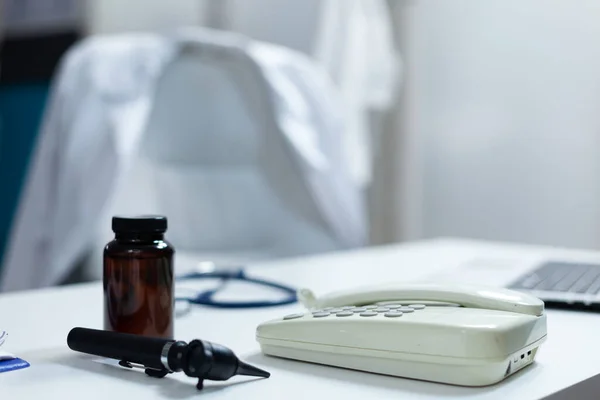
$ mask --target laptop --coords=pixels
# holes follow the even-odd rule
[[[548,258],[543,260],[518,262],[514,259],[510,260],[494,259],[473,259],[443,273],[434,275],[435,281],[445,281],[496,286],[501,286],[530,294],[543,300],[547,308],[571,309],[600,312],[600,262],[581,262],[564,258]]]
[[[508,288],[529,293],[543,300],[548,308],[565,308],[595,311],[600,311],[600,264],[592,263],[582,263],[570,261],[552,261],[542,263],[531,270],[526,272],[507,284]]]

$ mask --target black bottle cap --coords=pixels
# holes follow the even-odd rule
[[[167,229],[167,219],[165,216],[155,215],[143,215],[139,216],[114,216],[112,219],[112,230],[116,233],[164,233]]]

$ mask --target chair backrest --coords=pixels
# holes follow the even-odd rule
[[[288,256],[330,250],[340,247],[319,212],[276,126],[273,107],[264,82],[247,58],[236,53],[224,51],[217,46],[202,46],[187,44],[168,66],[157,83],[152,110],[134,164],[116,192],[106,215],[125,213],[162,213],[169,217],[169,238],[180,249],[196,252],[240,253],[249,252],[262,254],[266,257]],[[101,227],[103,234],[110,235],[108,227]]]

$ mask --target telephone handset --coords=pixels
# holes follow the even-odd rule
[[[448,285],[432,283],[418,283],[415,284],[387,285],[361,288],[360,290],[348,290],[327,295],[317,299],[309,289],[302,289],[298,291],[298,297],[301,303],[309,309],[353,305],[359,305],[387,301],[405,301],[414,300],[455,303],[465,307],[505,311],[541,316],[544,311],[544,303],[539,299],[527,294],[501,288],[493,288],[465,285]]]
[[[263,352],[268,355],[389,375],[469,386],[481,386],[496,383],[533,363],[539,347],[546,339],[546,318],[543,301],[530,295],[507,289],[490,287],[431,283],[390,284],[352,289],[317,297],[308,289],[298,290],[298,298],[307,310],[262,323],[257,328],[257,339]]]

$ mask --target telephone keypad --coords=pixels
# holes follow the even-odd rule
[[[399,304],[392,305],[387,305],[383,306],[379,305],[352,306],[332,307],[326,307],[322,309],[315,310],[311,313],[314,318],[337,317],[349,317],[355,314],[357,314],[362,317],[373,317],[381,314],[386,317],[391,318],[399,317],[405,314],[414,312],[417,310],[422,310],[426,308],[426,306],[422,304],[412,304],[409,306],[403,306]],[[288,320],[300,318],[306,314],[298,313],[284,316],[283,319]]]

